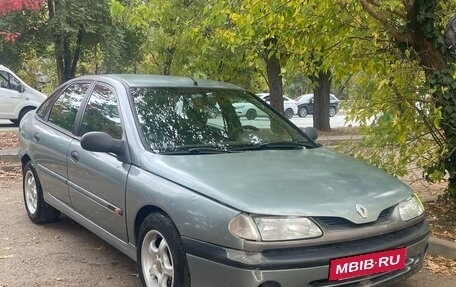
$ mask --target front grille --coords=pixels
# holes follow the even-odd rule
[[[395,205],[382,211],[376,221],[362,224],[356,224],[346,219],[338,217],[313,217],[316,221],[325,227],[329,229],[352,228],[358,228],[365,227],[371,225],[380,224],[388,220],[395,208]]]

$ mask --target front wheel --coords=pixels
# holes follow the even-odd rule
[[[291,119],[293,117],[294,113],[294,112],[291,108],[287,108],[289,109],[286,109],[284,113],[286,118],[289,119]]]
[[[298,116],[301,117],[306,117],[308,113],[307,108],[304,106],[300,107],[299,106],[298,112]]]
[[[137,262],[141,280],[143,287],[190,287],[190,275],[185,253],[183,249],[179,233],[171,219],[160,213],[153,213],[146,217],[139,229],[137,249]]]
[[[254,120],[257,116],[257,114],[256,110],[252,109],[249,109],[246,113],[246,118],[249,120]]]
[[[42,188],[38,177],[30,160],[24,167],[23,172],[23,193],[24,201],[27,213],[31,221],[37,224],[41,224],[53,222],[57,221],[61,213],[56,209],[48,204],[44,201]]]
[[[334,117],[336,114],[336,108],[334,107],[330,107],[329,110],[329,115],[330,117]]]

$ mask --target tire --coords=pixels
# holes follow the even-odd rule
[[[330,117],[334,117],[336,114],[336,108],[332,106],[329,108],[329,115]]]
[[[190,287],[190,275],[185,253],[182,246],[179,232],[171,220],[167,217],[160,213],[152,213],[145,218],[139,229],[137,247],[137,259],[138,269],[141,281],[143,287],[163,286],[174,287]]]
[[[254,120],[257,116],[257,114],[256,110],[252,109],[249,109],[246,113],[246,118],[249,120]]]
[[[301,106],[300,108],[299,106],[298,112],[298,116],[301,117],[306,117],[308,113],[308,111],[306,107],[305,106]]]
[[[284,114],[287,119],[291,119],[293,117],[294,113],[294,111],[290,108],[289,108],[285,110]]]
[[[24,167],[23,172],[23,193],[25,208],[30,219],[33,223],[40,224],[49,223],[57,221],[60,215],[60,211],[51,206],[44,201],[42,188],[38,177],[35,170],[30,160]]]

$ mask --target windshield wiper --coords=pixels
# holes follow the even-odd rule
[[[228,153],[232,152],[232,151],[221,148],[203,146],[199,147],[188,147],[182,146],[184,147],[179,147],[175,149],[174,150],[161,152],[161,154],[176,155],[197,154],[215,154]]]
[[[231,147],[228,149],[231,151],[235,151],[256,150],[279,149],[294,149],[313,148],[314,146],[310,143],[299,142],[285,141],[279,141],[275,142],[262,143],[254,144],[248,144]]]

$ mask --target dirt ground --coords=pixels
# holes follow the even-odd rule
[[[135,262],[130,259],[78,224],[66,217],[54,224],[38,225],[31,223],[26,214],[21,192],[21,178],[4,179],[3,177],[0,181],[0,287],[22,286],[27,287],[86,286],[94,286],[139,287],[140,283],[137,277]]]

